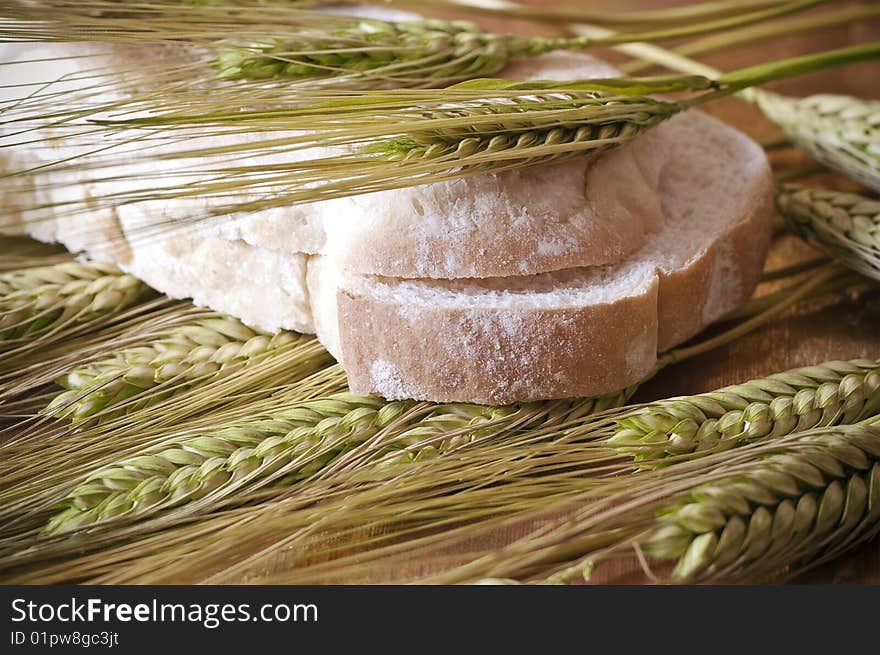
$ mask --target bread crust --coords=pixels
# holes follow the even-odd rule
[[[470,278],[509,280],[513,277],[654,257],[651,232],[662,222],[662,169],[679,166],[688,148],[668,154],[663,143],[670,124],[689,125],[682,115],[648,133],[629,146],[595,159],[581,158],[560,164],[272,211],[166,238],[138,239],[138,229],[157,216],[177,220],[173,203],[123,207],[95,214],[88,235],[73,217],[24,227],[39,238],[63,241],[69,248],[112,260],[164,293],[233,314],[252,326],[271,332],[283,328],[316,333],[347,370],[352,391],[398,398],[502,404],[551,398],[600,395],[630,386],[650,373],[659,351],[678,345],[746,300],[757,284],[770,241],[773,210],[770,170],[757,144],[742,149],[749,158],[742,202],[693,257],[644,267],[644,278],[616,299],[579,304],[420,304],[414,311],[405,298],[370,293],[370,276],[448,280]],[[510,77],[583,77],[614,71],[588,56],[554,53],[506,69]],[[693,193],[714,193],[705,187]],[[327,254],[309,259],[313,251]]]
[[[772,176],[768,167],[767,173],[758,183],[759,190],[754,197],[747,214],[711,244],[707,251],[690,266],[674,271],[660,271],[658,314],[658,349],[662,351],[675,347],[696,335],[706,327],[739,307],[751,297],[761,277],[766,256],[772,240],[772,224],[776,211],[773,201]],[[723,290],[718,290],[718,285],[723,285]]]
[[[669,127],[675,157],[685,157],[711,133],[715,148],[728,145],[724,153],[733,158],[741,177],[733,187],[721,170],[708,171],[703,161],[689,159],[690,173],[673,157],[666,180],[670,226],[630,260],[644,264],[644,275],[651,278],[651,293],[622,295],[618,300],[562,309],[535,307],[522,310],[500,306],[462,310],[451,300],[433,307],[423,302],[409,310],[403,280],[399,280],[400,294],[370,292],[369,285],[346,279],[337,280],[335,333],[330,338],[349,375],[349,384],[355,393],[375,393],[388,397],[501,404],[550,398],[599,395],[622,389],[641,380],[655,365],[657,353],[682,343],[741,304],[752,294],[761,274],[772,233],[773,207],[772,176],[762,149],[743,135],[706,115],[694,114],[677,118]],[[664,141],[645,137],[640,147],[648,150]],[[695,200],[687,183],[704,184]],[[694,213],[716,209],[712,222]],[[691,250],[678,237],[691,238],[697,249]],[[325,303],[326,292],[313,296],[313,303]],[[463,295],[459,303],[470,306],[474,302]],[[326,328],[319,324],[318,336],[324,340]],[[517,326],[517,330],[503,330],[498,326]],[[502,288],[505,277],[494,281]]]
[[[655,277],[637,294],[607,304],[535,311],[530,309],[475,309],[419,308],[419,313],[402,320],[399,305],[340,289],[337,294],[340,350],[351,388],[355,393],[376,393],[385,397],[498,404],[554,398],[596,395],[629,386],[647,375],[656,362],[657,315],[656,311],[658,282]]]

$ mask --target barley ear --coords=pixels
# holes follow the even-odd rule
[[[66,390],[56,396],[42,412],[47,415],[66,417],[78,422],[95,417],[105,422],[158,403],[184,391],[215,382],[243,370],[253,363],[269,361],[273,358],[285,358],[291,375],[298,372],[306,376],[332,360],[314,337],[283,331],[271,336],[258,333],[231,317],[218,315],[173,328],[167,334],[141,345],[116,351],[98,360],[72,369],[56,381]]]
[[[795,369],[698,395],[657,401],[626,413],[617,420],[617,429],[606,443],[619,452],[630,454],[645,467],[654,468],[680,460],[686,456],[712,453],[739,447],[755,441],[778,438],[797,432],[820,427],[854,424],[880,412],[880,362],[873,360],[836,361]]]
[[[372,457],[400,451],[401,457],[392,458],[393,463],[421,461],[503,427],[507,421],[529,411],[529,406],[493,407],[460,404],[430,405],[407,401],[386,402],[374,397],[341,394],[302,403],[264,419],[195,434],[189,434],[94,472],[63,501],[64,510],[50,521],[45,530],[49,533],[73,528],[121,515],[140,516],[180,506],[210,495],[220,498],[234,491],[241,493],[270,483],[285,486],[322,473],[326,468],[339,463],[339,458],[382,434]],[[423,404],[427,409],[413,411]]]
[[[880,281],[880,201],[857,194],[818,189],[789,184],[779,189],[776,198],[779,210],[793,230],[811,244],[859,273]]]
[[[100,318],[114,314],[132,305],[149,293],[149,288],[135,277],[121,272],[114,265],[95,262],[82,263],[65,262],[56,265],[19,270],[0,275],[0,348],[5,350],[28,341],[36,340],[71,326],[81,326]]]
[[[677,559],[672,578],[682,581],[742,580],[768,574],[788,566],[795,571],[825,559],[871,536],[880,524],[880,427],[851,426],[804,435],[789,441],[777,453],[734,467],[728,475],[697,487],[682,499],[659,510],[661,526],[642,544],[647,553],[662,559]],[[670,540],[670,533],[678,533],[680,540]]]
[[[844,95],[818,94],[800,98],[793,98],[761,90],[754,92],[755,100],[766,115],[783,128],[789,138],[812,154],[819,162],[838,170],[876,191],[880,191],[880,149],[876,146],[880,140],[880,101],[862,99]]]

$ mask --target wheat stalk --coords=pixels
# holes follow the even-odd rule
[[[138,174],[137,183],[125,190],[104,192],[103,182],[120,183],[119,159],[108,145],[104,157],[73,158],[58,170],[91,171],[96,188],[94,202],[103,205],[174,199],[179,202],[209,196],[228,199],[206,210],[195,210],[192,222],[237,211],[253,211],[506,170],[598,152],[623,145],[665,119],[689,107],[753,85],[822,68],[880,56],[880,44],[873,43],[747,68],[712,80],[694,75],[660,78],[530,82],[479,80],[437,90],[366,92],[357,96],[313,93],[314,105],[249,111],[218,111],[187,115],[175,112],[135,119],[98,121],[111,135],[137,128],[172,135],[176,140],[214,127],[218,134],[267,133],[273,137],[190,150],[177,150],[171,155],[127,155],[126,163],[159,163],[157,172]],[[204,165],[206,156],[217,164],[197,179],[182,185],[163,181]],[[336,155],[289,159],[289,154],[315,147],[340,149]],[[700,92],[694,97],[676,102],[654,99],[645,93]],[[285,155],[257,165],[242,164],[240,158],[249,155]],[[31,209],[77,210],[78,201],[61,202]],[[249,195],[241,202],[227,200],[245,189]]]
[[[497,168],[501,162],[502,167],[528,161],[548,161],[569,156],[574,152],[582,154],[610,149],[627,142],[680,110],[677,104],[640,98],[608,97],[588,93],[574,94],[561,101],[556,97],[516,98],[512,107],[504,107],[490,102],[480,103],[459,109],[437,110],[431,113],[430,120],[447,121],[453,124],[445,130],[432,130],[429,124],[426,129],[374,146],[370,151],[382,154],[386,160],[404,162],[418,167],[435,161],[448,163],[451,159],[457,167]],[[539,118],[540,112],[554,112],[560,109],[570,116],[570,121],[561,122],[559,114],[544,122]],[[525,114],[535,111],[535,119],[529,121]],[[526,123],[524,128],[516,127],[524,118]]]
[[[296,525],[318,529],[338,529],[355,518],[358,529],[395,523],[404,515],[417,532],[451,516],[503,517],[518,508],[533,508],[600,482],[606,475],[589,482],[599,464],[639,450],[630,443],[621,445],[614,437],[635,425],[655,434],[648,447],[657,453],[661,430],[674,445],[676,420],[701,416],[722,434],[721,443],[695,451],[697,459],[710,458],[731,447],[746,447],[754,438],[776,440],[791,430],[807,426],[858,420],[875,411],[879,401],[877,362],[854,360],[803,368],[692,397],[659,402],[589,418],[595,407],[584,403],[558,403],[554,415],[531,411],[506,413],[494,419],[485,417],[493,408],[460,405],[448,416],[423,403],[377,432],[370,418],[382,404],[374,399],[354,399],[373,404],[339,410],[324,426],[330,436],[329,444],[314,446],[315,432],[306,426],[287,433],[282,417],[242,424],[220,431],[203,431],[183,440],[167,440],[129,460],[105,467],[106,480],[96,472],[65,501],[71,505],[49,523],[59,538],[75,525],[87,528],[99,512],[140,520],[140,529],[150,526],[143,520],[154,512],[188,503],[186,513],[204,511],[198,499],[214,504],[224,496],[241,503],[262,483],[281,483],[275,495],[295,492],[288,484],[312,464],[310,489],[321,496],[322,483],[340,497],[346,511],[333,511],[333,502],[283,517],[283,530],[290,531]],[[279,448],[274,460],[254,460],[248,450],[268,440],[265,446]],[[691,457],[668,445],[657,456],[684,467]],[[33,558],[65,547],[66,542],[51,541],[32,552]],[[313,442],[311,454],[292,455],[291,437],[298,443]],[[616,475],[634,469],[624,461],[607,470]],[[778,413],[770,418],[756,408],[758,402],[767,404]],[[242,457],[243,472],[233,481],[236,457]],[[369,475],[322,475],[335,467],[337,473],[362,471]],[[113,542],[113,530],[107,525],[101,544]],[[638,468],[647,476],[652,462],[642,459]],[[395,542],[399,537],[399,530],[379,531]],[[247,529],[259,533],[264,523],[255,510],[257,525]],[[340,424],[353,428],[349,436],[340,436]],[[491,479],[491,494],[481,496],[481,489]],[[249,445],[238,448],[235,439],[245,439]],[[325,420],[312,414],[311,426]],[[266,530],[279,529],[279,524],[265,523]],[[270,438],[259,430],[276,430]],[[426,463],[427,455],[440,458]],[[353,457],[339,457],[342,450]],[[609,399],[604,406],[620,403]]]
[[[204,526],[212,545],[195,551],[184,539],[155,558],[146,557],[133,574],[110,575],[105,581],[167,581],[190,575],[192,580],[236,580],[240,572],[259,570],[282,550],[288,553],[284,570],[272,572],[274,583],[298,584],[357,581],[373,570],[397,571],[409,561],[420,561],[430,570],[447,569],[446,573],[417,581],[435,583],[466,582],[490,576],[559,582],[592,572],[597,564],[629,554],[633,547],[660,560],[679,560],[675,578],[679,581],[749,580],[780,572],[793,575],[874,536],[878,522],[877,489],[880,427],[846,426],[797,433],[631,477],[598,479],[592,485],[579,485],[580,475],[563,476],[559,467],[577,460],[560,460],[519,480],[498,479],[496,468],[477,469],[487,482],[457,494],[454,475],[463,471],[461,466],[446,469],[447,478],[434,478],[434,495],[425,495],[425,486],[410,486],[408,477],[363,490],[340,491],[315,509],[293,498]],[[734,507],[746,524],[758,520],[742,550],[751,556],[724,560],[729,568],[707,567],[695,574],[692,549],[706,547],[704,532],[720,532],[718,521],[704,531],[694,528],[704,512],[717,517],[717,507]],[[764,512],[785,499],[777,497],[767,500],[765,485],[782,485],[799,502],[812,503],[811,491],[832,494],[817,504],[828,521],[816,519],[826,528],[840,517],[840,508],[847,508],[832,532],[814,532],[807,541],[794,539],[779,526],[766,526]],[[536,527],[507,547],[463,551],[464,545],[505,536],[515,525],[520,532],[525,524]],[[847,479],[858,474],[875,499],[866,506],[858,494],[841,501],[837,480],[857,487],[860,481]],[[812,470],[795,456],[808,446],[808,462],[830,476],[808,478]],[[796,476],[817,488],[794,490],[783,475]],[[450,571],[446,554],[457,551],[464,563]],[[689,533],[668,518],[692,520]],[[730,544],[723,538],[717,554],[730,553]],[[118,551],[124,562],[136,550]],[[251,573],[251,584],[269,581]],[[769,535],[775,542],[771,549],[762,541]],[[109,572],[114,570],[96,559],[95,564]],[[766,549],[754,552],[759,537]],[[866,450],[872,460],[864,467]],[[750,503],[734,498],[736,491]],[[506,450],[496,460],[500,466]]]
[[[591,426],[590,415],[624,403],[636,389],[637,385],[628,389],[595,399],[584,399],[557,404],[562,412],[552,422],[545,416],[543,425],[529,425],[534,428],[541,427],[526,434],[530,440],[545,440],[551,437],[554,426],[568,424],[572,426]],[[818,271],[809,282],[799,285],[795,291],[779,303],[726,332],[711,339],[705,344],[698,344],[681,351],[670,351],[662,357],[658,369],[665,365],[703,352],[762,324],[810,292],[811,288],[835,272],[830,269]],[[457,445],[458,439],[435,445],[429,438],[427,442],[385,459],[380,468],[385,476],[397,471],[399,462],[409,463],[432,456],[437,452],[448,450],[449,444]],[[853,373],[860,371],[864,372],[869,364],[862,362],[861,366],[838,363],[831,365]],[[355,445],[371,437],[368,428],[366,436],[354,434],[352,440]],[[505,434],[502,428],[510,430],[511,425],[504,426],[499,423],[495,425],[497,434]],[[512,412],[513,419],[520,420],[520,414],[509,409],[500,408],[496,411]],[[475,413],[490,411],[480,406],[472,406]],[[383,444],[387,438],[395,439],[383,433],[380,440]],[[467,429],[467,424],[458,426],[462,431]],[[410,437],[419,431],[415,430],[408,433]],[[828,379],[833,378],[833,373],[827,372]],[[513,438],[508,430],[507,439]],[[787,379],[794,381],[794,374]],[[401,447],[398,439],[396,449]],[[532,410],[524,409],[527,413]],[[777,390],[781,385],[777,383]]]
[[[221,52],[217,60],[221,78],[265,80],[273,78],[306,79],[337,77],[333,84],[355,83],[359,89],[372,86],[393,87],[416,87],[441,86],[463,80],[487,76],[498,72],[518,58],[535,56],[555,50],[572,50],[624,42],[666,40],[745,25],[809,8],[824,2],[811,0],[763,8],[753,13],[690,25],[647,32],[626,33],[605,37],[580,36],[572,38],[525,37],[487,33],[471,22],[430,20],[394,22],[374,20],[362,20],[333,27],[301,30],[294,39],[265,38],[244,48],[239,47]]]
[[[597,401],[560,402],[554,419],[522,419],[535,410],[530,405],[494,408],[471,405],[431,406],[427,417],[415,412],[389,430],[390,425],[416,406],[406,401],[388,403],[347,395],[314,403],[321,408],[324,401],[335,414],[313,413],[312,404],[303,404],[302,415],[311,418],[291,426],[287,413],[277,414],[269,423],[242,424],[214,434],[203,434],[151,450],[91,474],[64,502],[69,507],[50,522],[48,532],[66,530],[121,514],[145,514],[213,495],[227,495],[247,484],[271,482],[282,485],[315,475],[333,465],[339,467],[340,456],[375,438],[376,447],[358,461],[377,460],[374,468],[357,474],[356,481],[387,479],[399,474],[404,467],[453,452],[473,463],[497,457],[498,441],[483,437],[503,435],[505,449],[519,449],[538,462],[556,448],[595,448],[593,458],[584,458],[582,464],[589,471],[591,461],[604,461],[610,453],[634,454],[647,466],[659,463],[655,458],[698,451],[698,456],[765,437],[777,437],[803,426],[855,422],[880,406],[880,373],[876,362],[854,360],[798,369],[711,393],[649,405],[621,414],[617,429],[607,434],[592,417],[595,412],[623,404],[627,394],[610,395]],[[695,427],[697,445],[686,448],[682,438],[682,415]],[[756,399],[767,400],[763,414]],[[522,444],[513,426],[524,431]]]
[[[656,475],[646,475],[623,485],[613,482],[582,497],[585,507],[562,521],[553,521],[497,551],[433,578],[429,582],[465,582],[487,577],[566,582],[580,576],[589,579],[597,565],[635,551],[659,561],[673,561],[672,582],[708,582],[750,580],[781,574],[791,576],[873,537],[880,526],[880,428],[873,426],[848,426],[801,432],[769,443],[757,444]],[[552,507],[541,510],[540,515],[552,516]]]
[[[649,32],[580,36],[568,39],[488,34],[465,22],[413,21],[402,23],[362,19],[320,12],[306,12],[288,5],[233,2],[236,23],[230,23],[226,3],[213,3],[203,12],[188,6],[179,17],[179,3],[129,7],[130,12],[103,10],[104,2],[73,2],[57,8],[51,20],[18,7],[18,19],[37,19],[34,33],[27,33],[28,21],[16,20],[11,39],[129,41],[137,45],[171,40],[180,61],[171,64],[158,50],[158,65],[108,68],[103,64],[64,78],[69,82],[80,81],[75,90],[35,81],[33,94],[4,101],[8,124],[21,123],[25,134],[35,117],[49,118],[55,130],[69,121],[102,114],[157,112],[164,108],[227,112],[230,107],[279,106],[299,103],[295,80],[304,81],[311,90],[317,85],[340,88],[429,87],[490,74],[505,60],[556,50],[633,41],[659,40],[724,29],[806,9],[822,0],[799,2],[751,2],[759,11],[677,28]],[[693,7],[637,15],[656,20],[734,13],[730,2],[709,3]],[[217,66],[222,79],[254,79],[260,83],[243,89],[239,84],[217,83]],[[77,137],[84,140],[94,132],[85,125]],[[115,98],[102,104],[101,98],[109,94]]]
[[[589,12],[577,7],[562,9],[542,6],[534,7],[502,0],[390,0],[390,4],[417,8],[425,6],[452,9],[465,12],[510,18],[519,18],[533,21],[570,23],[589,23],[615,25],[642,24],[661,24],[669,22],[681,24],[711,16],[716,18],[732,14],[739,14],[746,10],[759,10],[792,3],[787,0],[741,0],[733,2],[722,0],[630,12]]]
[[[433,406],[417,411],[420,404],[413,401],[386,402],[376,398],[339,394],[328,398],[307,402],[274,415],[269,419],[218,430],[170,443],[96,472],[75,489],[66,501],[69,507],[50,522],[46,531],[68,530],[84,524],[130,512],[141,514],[201,498],[213,492],[226,494],[248,482],[276,481],[280,484],[288,484],[311,476],[327,467],[333,460],[384,432],[381,453],[402,449],[440,435],[444,439],[407,456],[414,460],[423,459],[433,454],[496,431],[499,424],[508,425],[523,414],[534,411],[534,407],[490,407],[460,404]],[[393,425],[393,438],[388,436]]]
[[[858,194],[816,189],[795,185],[785,185],[777,193],[777,206],[794,231],[810,243],[860,273],[880,281],[880,202]]]
[[[314,365],[325,363],[327,358],[318,356],[324,351],[313,337],[281,332],[271,336],[257,333],[231,317],[212,317],[174,328],[168,334],[139,346],[116,351],[100,360],[74,368],[57,381],[66,391],[56,396],[44,411],[48,415],[68,417],[77,422],[98,415],[102,421],[111,420],[165,400],[175,394],[198,385],[210,384],[228,375],[238,374],[242,366],[275,353],[287,355],[288,366],[295,367],[299,361],[315,360]],[[290,359],[294,349],[300,358]],[[113,412],[104,410],[124,404]]]
[[[717,452],[762,439],[770,439],[818,427],[853,424],[880,412],[880,362],[873,360],[830,361],[819,365],[794,369],[700,395],[658,401],[639,408],[617,420],[619,427],[606,443],[622,452],[632,454],[637,461],[647,460],[645,466],[662,465],[664,458],[698,453]]]
[[[757,103],[767,117],[779,125],[793,141],[811,153],[817,160],[858,180],[874,190],[880,190],[880,153],[877,149],[877,135],[880,116],[878,102],[843,95],[819,94],[802,98],[793,98],[753,88],[758,80],[750,80],[751,84],[738,90],[742,99]],[[620,49],[640,59],[678,71],[718,79],[726,77],[730,81],[734,80],[714,68],[686,57],[685,53],[701,51],[702,46],[695,49],[684,47],[672,52],[646,43],[616,46]],[[573,29],[577,35],[604,38],[615,34],[604,28],[585,25]],[[783,29],[786,34],[791,29],[811,28],[825,23],[809,17],[799,25],[786,24]],[[867,10],[871,14],[863,17],[858,9],[852,13],[842,12],[828,22],[833,24],[838,19],[871,18],[876,10]],[[777,28],[769,26],[755,34],[775,35]],[[637,71],[645,66],[628,64],[626,71]],[[744,39],[735,35],[729,40],[732,44]],[[715,43],[710,41],[707,49],[715,48]],[[722,37],[717,40],[723,45],[727,41]]]
[[[449,560],[425,558],[526,523],[539,527],[509,546],[498,548],[445,573],[420,582],[463,582],[496,577],[562,582],[593,571],[597,564],[624,556],[634,548],[660,562],[673,561],[676,581],[754,580],[782,574],[789,577],[841,553],[877,534],[880,480],[880,430],[876,427],[853,426],[816,430],[750,446],[623,481],[609,481],[579,496],[545,496],[542,502],[498,510],[492,520],[450,529],[450,521],[433,521],[444,535],[417,530],[403,543],[296,569],[272,570],[274,583],[307,583],[361,579],[367,570],[384,565],[395,568],[415,559],[436,570]],[[220,570],[220,580],[242,565],[249,570],[282,548],[292,556],[304,545],[289,539],[304,527],[290,521],[290,503],[278,502],[229,512],[196,525],[174,528],[123,546],[59,564],[39,564],[33,552],[0,559],[0,568],[17,573],[16,580],[57,582],[89,579],[106,583],[218,579],[199,576]],[[322,524],[335,511],[363,513],[362,528],[374,534],[393,525],[397,531],[388,541],[408,536],[397,527],[410,511],[426,513],[431,502],[417,497],[400,507],[347,505],[344,497],[309,514],[332,543],[344,536]],[[387,515],[383,525],[371,522],[376,509]],[[468,508],[462,507],[461,521],[473,519]],[[249,582],[269,581],[251,574]],[[443,517],[445,508],[434,506],[434,512]]]
[[[329,366],[309,375],[287,366],[287,357],[277,355],[263,364],[249,366],[230,378],[177,395],[157,405],[135,411],[117,419],[100,423],[65,425],[52,424],[50,430],[26,423],[21,427],[26,432],[20,439],[5,439],[0,448],[0,538],[6,538],[43,526],[60,499],[97,469],[114,466],[120,462],[151,451],[162,450],[170,443],[211,433],[223,427],[245,427],[271,419],[283,408],[297,407],[303,402],[343,391],[346,386],[344,373],[338,365]]]
[[[570,39],[490,34],[470,22],[432,20],[397,22],[363,20],[335,28],[302,30],[293,38],[267,38],[245,47],[224,50],[218,55],[216,63],[219,78],[262,80],[275,78],[315,80],[332,77],[334,85],[354,84],[359,88],[380,87],[439,86],[496,73],[518,58],[537,55],[559,49],[580,49],[590,44],[591,38]]]
[[[486,534],[495,520],[600,487],[603,481],[638,470],[641,474],[673,464],[680,466],[761,440],[773,441],[809,427],[853,423],[874,415],[880,405],[880,365],[876,361],[856,360],[800,368],[708,393],[604,413],[586,422],[566,422],[545,430],[533,429],[519,437],[515,435],[482,444],[468,444],[454,453],[453,461],[441,459],[427,466],[382,470],[383,460],[379,460],[375,471],[364,471],[334,491],[347,511],[335,511],[336,503],[325,504],[316,509],[293,509],[273,524],[267,521],[266,530],[297,535],[284,540],[283,547],[316,551],[306,546],[313,534],[333,534],[332,544],[347,543],[365,533],[382,535],[369,539],[372,550],[349,561],[332,559],[325,568],[292,573],[291,582],[310,580],[319,571],[341,581],[363,562],[364,555],[375,562],[418,543],[418,536],[434,530],[448,531],[448,523],[465,522],[454,538],[464,540],[478,534]],[[698,448],[681,440],[683,419],[692,422],[700,419]],[[271,559],[277,548],[272,544],[259,556]],[[644,440],[634,447],[633,429],[639,429]],[[355,488],[349,484],[361,484],[370,479],[375,486]],[[430,536],[424,543],[444,548]],[[324,546],[320,552],[327,557],[335,551]],[[635,469],[629,462],[633,456],[641,464]],[[622,432],[630,433],[623,444],[618,440]],[[277,544],[277,540],[267,536],[266,543]]]
[[[13,397],[30,396],[35,392],[48,386],[57,392],[54,381],[70,370],[102,356],[109,351],[127,348],[161,336],[174,327],[210,315],[210,313],[158,295],[155,299],[141,303],[123,312],[105,325],[99,324],[92,329],[73,332],[60,332],[53,343],[40,344],[39,348],[20,347],[18,354],[0,374],[0,405],[6,405]]]
[[[0,340],[5,342],[3,348],[7,350],[29,341],[43,338],[71,326],[80,326],[118,312],[134,304],[149,293],[149,288],[132,275],[123,274],[112,264],[64,262],[56,265],[21,270],[0,275]]]
[[[199,38],[217,38],[247,31],[251,26],[269,28],[280,25],[290,29],[325,24],[332,20],[342,21],[348,18],[309,10],[323,3],[312,0],[278,3],[261,0],[223,0],[177,2],[161,0],[145,3],[122,3],[105,0],[61,0],[53,3],[52,12],[47,14],[39,5],[18,1],[4,3],[2,14],[13,39],[19,41],[52,39],[68,41],[84,39],[117,42],[177,42]],[[433,5],[480,13],[492,13],[550,22],[590,22],[614,25],[634,25],[655,30],[633,33],[633,40],[671,39],[738,27],[801,11],[831,0],[745,0],[741,2],[713,1],[700,3],[695,6],[635,12],[608,12],[562,11],[545,8],[538,10],[511,4],[504,7],[445,0],[386,0],[382,3],[419,9]],[[371,4],[346,0],[342,4]],[[660,27],[667,23],[676,23],[673,27]]]
[[[787,575],[829,558],[875,535],[880,524],[880,427],[851,427],[800,434],[771,449],[767,455],[724,468],[717,480],[695,485],[653,510],[655,527],[636,541],[650,557],[676,561],[671,577],[684,582],[752,579],[788,568]]]
[[[841,95],[818,94],[802,98],[792,98],[764,91],[755,94],[756,102],[768,117],[781,126],[790,139],[811,153],[817,160],[850,176],[876,191],[880,190],[880,102]]]

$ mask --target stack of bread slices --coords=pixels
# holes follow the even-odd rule
[[[771,235],[773,212],[771,176],[763,150],[741,132],[692,109],[658,126],[627,146],[608,153],[501,173],[264,211],[209,221],[193,229],[143,237],[145,225],[178,220],[184,212],[173,200],[130,204],[79,216],[35,223],[7,219],[3,229],[63,243],[74,252],[114,262],[161,292],[230,314],[268,333],[283,329],[314,333],[345,368],[352,391],[387,397],[500,404],[541,399],[597,395],[621,389],[640,380],[654,368],[658,352],[681,343],[744,303],[759,280]],[[577,53],[552,53],[511,65],[498,76],[515,79],[568,79],[615,76],[618,71],[591,56]],[[60,157],[62,144],[0,150],[6,169],[18,169]],[[31,185],[31,203],[57,192],[36,174],[18,183]],[[52,77],[86,65],[87,58],[61,58]],[[92,191],[87,183],[63,191],[88,197]],[[45,47],[70,56],[72,44]],[[16,56],[36,60],[32,46]],[[18,188],[14,203],[27,196]]]

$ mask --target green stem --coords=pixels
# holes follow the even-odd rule
[[[880,6],[872,6],[866,7],[859,6],[841,11],[830,11],[763,25],[753,26],[743,29],[710,36],[678,47],[671,51],[679,56],[687,57],[728,48],[744,43],[758,41],[783,35],[790,35],[849,24],[880,17]],[[634,74],[659,64],[652,59],[637,59],[620,66],[621,70],[629,74]]]
[[[638,33],[626,32],[589,39],[589,45],[612,45],[621,43],[645,41],[658,41],[695,36],[749,25],[793,13],[803,11],[835,0],[801,0],[772,8],[741,15],[703,22],[697,24]]]
[[[774,281],[811,271],[822,265],[829,263],[828,257],[820,257],[775,269],[765,272],[761,279],[762,283]]]
[[[737,91],[745,88],[838,66],[874,59],[880,57],[880,40],[870,43],[833,50],[815,54],[801,56],[749,67],[720,76],[716,81]]]
[[[682,22],[707,16],[715,16],[737,13],[741,14],[745,9],[773,7],[783,4],[786,0],[724,0],[707,2],[663,9],[622,13],[603,12],[529,7],[505,0],[420,0],[416,2],[410,0],[385,0],[391,5],[423,7],[426,5],[472,13],[553,23],[589,22],[599,24],[617,25],[634,24],[640,25],[669,22]]]

